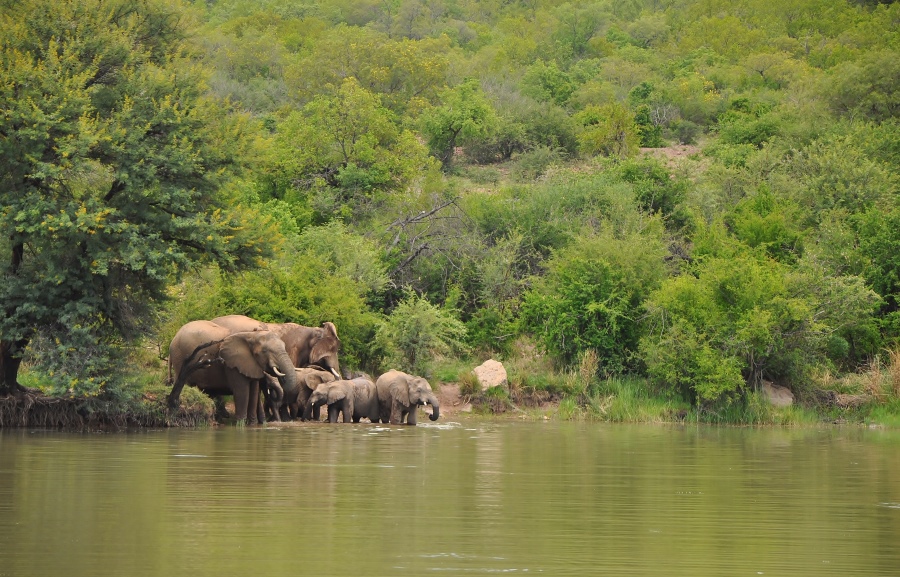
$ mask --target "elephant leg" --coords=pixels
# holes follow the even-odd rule
[[[338,418],[338,414],[340,411],[340,407],[336,404],[331,404],[327,405],[328,411],[328,423],[337,423]]]
[[[312,420],[316,421],[320,421],[321,417],[320,408],[320,406],[314,406],[312,412]]]
[[[411,404],[409,411],[407,415],[407,424],[413,426],[417,425],[417,405]]]
[[[341,406],[341,410],[343,414],[343,422],[348,423],[352,422],[353,406],[352,397],[344,400]]]
[[[215,409],[215,417],[217,421],[225,421],[231,417],[226,407],[226,400],[222,395],[213,397]]]
[[[265,417],[263,408],[261,403],[260,392],[260,384],[258,380],[254,380],[249,383],[248,399],[247,411],[248,409],[248,424],[257,424],[261,425],[265,423]]]
[[[236,371],[232,370],[226,370],[226,381],[234,399],[235,411],[235,418],[238,423],[246,423],[249,419],[256,419],[256,403],[258,400],[258,388],[256,389],[257,395],[251,397],[251,381]]]
[[[390,417],[390,424],[402,424],[404,420],[405,415],[404,406],[400,402],[395,400],[392,404],[392,407]]]
[[[246,422],[248,415],[249,387],[238,387],[238,389],[233,391],[235,410],[235,418],[237,422]]]

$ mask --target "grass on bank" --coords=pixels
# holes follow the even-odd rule
[[[479,362],[442,361],[435,370],[434,381],[459,382],[461,393],[471,401],[477,413],[494,414],[515,411],[536,419],[548,418],[613,422],[646,423],[682,422],[727,425],[810,426],[821,423],[848,423],[900,428],[900,349],[886,351],[861,371],[837,378],[826,372],[817,375],[795,391],[795,403],[787,407],[775,407],[760,392],[750,391],[740,398],[710,406],[693,406],[682,400],[669,398],[657,391],[645,378],[626,376],[600,378],[596,376],[598,361],[594,352],[585,353],[578,368],[568,371],[558,371],[526,342],[513,348],[516,355],[503,360],[509,379],[508,391],[501,388],[490,389],[483,394],[471,368]]]
[[[144,427],[194,427],[209,426],[214,423],[215,405],[211,398],[194,387],[184,387],[181,396],[180,408],[172,410],[167,407],[166,400],[170,388],[166,381],[166,363],[150,350],[136,349],[124,369],[123,387],[115,389],[108,389],[96,396],[86,397],[72,395],[49,396],[50,385],[41,374],[25,364],[20,371],[21,385],[40,393],[20,396],[11,396],[0,400],[0,427],[33,427],[77,429]]]

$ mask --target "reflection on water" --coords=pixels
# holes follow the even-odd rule
[[[313,425],[258,428],[75,435],[36,431],[0,432],[0,576],[207,575],[348,575],[541,573],[551,575],[644,575],[893,576],[900,572],[900,432],[850,429],[797,430],[696,428],[559,423],[522,423],[469,420],[402,427],[367,425]]]

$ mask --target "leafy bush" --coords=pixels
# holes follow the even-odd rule
[[[601,155],[623,158],[636,154],[639,143],[639,134],[633,114],[623,105],[614,103],[602,106],[588,106],[576,115],[576,120],[583,126],[578,136],[581,151],[589,155]]]
[[[375,337],[377,344],[385,351],[384,368],[394,368],[426,376],[434,355],[456,353],[466,350],[463,341],[466,331],[465,326],[448,311],[433,305],[413,292],[409,290],[403,299],[385,320],[378,325]]]
[[[519,180],[527,181],[537,179],[549,168],[560,163],[564,158],[564,152],[560,149],[539,145],[526,152],[519,155],[513,167],[512,174]]]
[[[522,329],[537,336],[546,350],[560,362],[567,365],[575,361],[586,349],[595,349],[600,358],[601,373],[616,374],[634,367],[632,353],[636,350],[641,333],[640,310],[643,300],[664,278],[664,248],[659,239],[648,234],[634,234],[618,240],[609,234],[577,238],[572,245],[557,251],[547,263],[547,275],[534,279],[532,288],[525,294],[521,309]]]
[[[693,402],[715,402],[733,397],[744,390],[746,382],[756,383],[763,377],[774,380],[780,377],[802,378],[814,364],[825,357],[829,333],[865,324],[871,316],[876,297],[857,277],[832,277],[812,263],[805,262],[795,268],[739,247],[726,240],[713,247],[714,251],[699,255],[691,273],[668,279],[647,300],[651,328],[641,341],[640,350],[649,374],[658,384]]]

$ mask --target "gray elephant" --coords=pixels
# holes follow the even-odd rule
[[[323,405],[327,405],[329,422],[336,423],[339,413],[343,415],[343,422],[352,422],[357,423],[363,418],[367,418],[374,422],[378,422],[379,416],[379,408],[375,385],[369,378],[360,377],[350,380],[341,380],[320,384],[310,397],[304,413],[305,418],[309,420],[311,414],[314,409]]]
[[[212,322],[236,332],[260,330],[269,330],[280,337],[294,366],[300,368],[313,365],[329,371],[337,378],[341,379],[338,357],[340,342],[335,324],[328,322],[323,323],[322,327],[308,327],[293,323],[264,323],[242,315],[230,315],[214,318]]]
[[[335,381],[333,374],[327,371],[314,367],[295,368],[298,379],[298,391],[296,395],[286,394],[282,403],[282,417],[294,419],[303,417],[310,397],[319,385]],[[312,411],[312,420],[319,420],[319,409],[315,407]]]
[[[337,423],[338,414],[342,414],[344,423],[351,422],[353,409],[353,382],[348,380],[338,380],[321,384],[311,395],[304,411],[303,420],[311,420],[313,410],[327,404],[328,412],[328,422]]]
[[[334,375],[330,372],[314,366],[299,368],[295,368],[298,386],[296,390],[282,395],[281,400],[272,397],[271,389],[277,394],[278,384],[274,377],[266,374],[266,380],[270,388],[261,388],[265,398],[264,404],[268,420],[277,422],[294,420],[303,417],[305,408],[310,396],[317,386],[323,383],[335,381]],[[320,417],[319,407],[315,407],[312,414],[312,420],[318,421]]]
[[[182,326],[176,334],[169,347],[169,381],[174,385],[168,397],[169,406],[174,408],[179,405],[181,391],[185,384],[196,386],[211,396],[234,395],[235,417],[238,421],[265,422],[264,412],[259,402],[260,381],[267,375],[272,375],[272,393],[280,402],[285,393],[295,394],[298,386],[296,373],[281,338],[271,331],[253,331],[233,333],[230,329],[209,321],[193,321]]]
[[[382,423],[417,425],[416,410],[418,405],[431,404],[433,409],[429,418],[433,421],[437,420],[440,415],[439,401],[434,394],[429,383],[423,378],[392,369],[379,377],[375,383],[379,406],[379,418]]]

